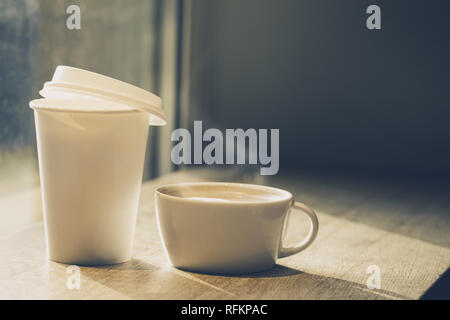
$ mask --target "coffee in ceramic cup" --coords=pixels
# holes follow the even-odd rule
[[[209,182],[211,183],[183,183],[159,187],[156,191],[155,197],[157,221],[162,242],[169,262],[177,268],[208,273],[225,274],[257,272],[271,268],[278,259],[295,254],[307,248],[315,240],[318,230],[318,220],[314,211],[304,204],[294,201],[291,193],[281,189],[258,185],[231,183]],[[282,239],[283,231],[290,208],[304,212],[310,220],[310,232],[303,241],[292,247],[284,247]]]

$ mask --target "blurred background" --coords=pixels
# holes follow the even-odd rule
[[[296,171],[379,177],[417,177],[428,181],[447,180],[450,175],[449,127],[450,111],[450,25],[448,1],[377,1],[353,0],[343,1],[321,0],[227,0],[219,1],[197,0],[98,0],[94,1],[58,0],[0,0],[0,206],[1,232],[22,225],[36,209],[33,203],[39,183],[33,112],[28,106],[29,100],[36,98],[44,82],[50,80],[57,65],[69,65],[104,74],[133,84],[160,95],[169,120],[167,127],[155,127],[150,130],[144,180],[149,180],[179,169],[170,162],[170,135],[173,129],[183,127],[192,130],[193,120],[203,120],[203,128],[280,128],[280,175]],[[371,3],[381,6],[381,30],[368,30],[366,9]],[[70,30],[66,28],[67,6],[77,4],[81,10],[81,30]],[[245,166],[244,170],[258,174],[259,166]],[[30,203],[29,210],[23,210],[23,203]],[[13,210],[16,203],[22,203],[21,209]]]

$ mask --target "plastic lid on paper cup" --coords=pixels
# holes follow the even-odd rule
[[[150,114],[150,124],[155,125],[166,125],[166,116],[161,107],[162,103],[161,98],[150,92],[130,84],[100,74],[77,68],[65,66],[58,66],[51,81],[45,83],[43,88],[39,93],[46,99],[38,99],[30,102],[30,107],[34,108],[51,109],[58,109],[70,111],[97,112],[141,110]]]

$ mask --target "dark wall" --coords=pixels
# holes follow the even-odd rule
[[[373,173],[430,174],[437,175],[450,174],[450,61],[450,3],[446,1],[416,1],[250,0],[235,0],[219,1],[193,0],[190,102],[189,116],[191,125],[193,120],[204,120],[204,127],[236,128],[280,128],[280,169],[360,170]],[[369,31],[366,27],[366,9],[371,3],[381,6],[382,30]]]

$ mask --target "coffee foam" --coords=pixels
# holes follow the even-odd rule
[[[290,193],[277,189],[269,187],[240,184],[204,183],[192,184],[184,184],[162,187],[158,191],[166,195],[189,200],[193,200],[209,202],[266,202],[282,200],[291,197]]]

